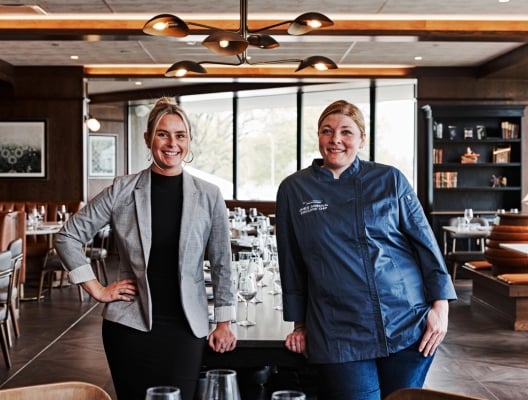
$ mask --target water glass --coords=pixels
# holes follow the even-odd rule
[[[206,381],[204,393],[202,400],[241,400],[237,380],[236,371],[227,369],[217,369],[213,370],[206,371]]]
[[[303,392],[291,390],[282,390],[280,391],[276,391],[272,393],[272,395],[271,400],[306,400],[306,396]]]
[[[148,388],[146,393],[145,400],[182,400],[180,389],[176,387],[172,386],[158,386],[154,387]]]

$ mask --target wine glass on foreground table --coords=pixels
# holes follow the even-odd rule
[[[257,290],[255,275],[247,269],[243,269],[245,270],[241,270],[238,281],[238,294],[244,301],[245,312],[245,316],[244,320],[237,322],[238,325],[246,327],[256,325],[256,322],[248,320],[248,303],[256,296]]]
[[[271,400],[306,400],[306,396],[303,392],[291,390],[282,390],[280,391],[276,391],[272,393],[272,395]]]
[[[145,400],[182,400],[180,389],[176,387],[172,386],[159,386],[155,387],[148,388],[146,393]]]
[[[202,400],[241,400],[237,380],[236,371],[227,369],[214,369],[206,372],[206,384],[204,394]]]

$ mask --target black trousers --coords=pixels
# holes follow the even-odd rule
[[[154,322],[152,332],[144,332],[133,329],[120,324],[104,320],[102,330],[103,342],[118,400],[144,400],[147,387],[167,385],[180,388],[183,400],[193,400],[199,376],[203,353],[206,343],[206,338],[195,338],[186,320],[168,319]]]

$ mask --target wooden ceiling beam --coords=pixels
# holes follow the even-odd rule
[[[528,20],[520,19],[495,19],[491,18],[469,19],[397,18],[399,19],[358,17],[354,19],[336,19],[332,27],[326,28],[307,34],[325,36],[415,36],[419,38],[463,38],[472,39],[485,37],[490,40],[520,40],[528,38]],[[36,18],[21,17],[14,19],[0,18],[0,32],[3,40],[29,39],[40,40],[56,35],[77,40],[80,37],[86,37],[86,40],[104,40],[107,35],[111,38],[116,35],[125,36],[144,36],[142,29],[145,19],[103,19],[87,18],[69,19],[36,17]],[[221,29],[236,31],[239,29],[239,20],[196,20],[197,23],[212,25]],[[249,22],[250,30],[255,30],[281,21],[257,19]],[[268,34],[286,35],[287,24],[264,31]],[[190,25],[190,35],[202,35],[210,31]]]

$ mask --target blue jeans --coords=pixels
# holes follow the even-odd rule
[[[418,342],[412,346],[384,358],[333,364],[321,364],[317,366],[320,378],[319,392],[318,399],[323,400],[379,400],[384,398],[392,392],[400,388],[415,387],[422,387],[434,356],[424,357],[418,350]]]

